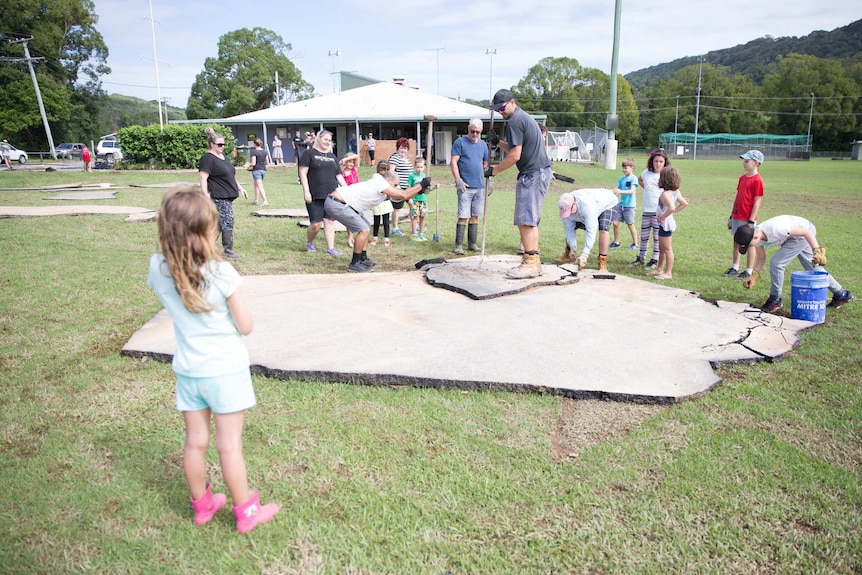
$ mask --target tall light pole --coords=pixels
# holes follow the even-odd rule
[[[160,130],[163,130],[162,110],[159,75],[158,61],[156,45],[155,26],[155,22],[153,12],[152,0],[149,1],[151,27],[152,33],[154,53],[153,59],[155,64],[157,91],[157,100],[160,128]],[[164,116],[168,116],[166,112]]]
[[[436,69],[437,77],[437,93],[439,96],[439,53],[441,50],[445,50],[445,46],[437,48],[426,49],[426,51],[436,51],[436,63],[437,71]]]
[[[489,105],[491,104],[493,97],[493,56],[496,55],[497,51],[496,49],[486,49],[486,55],[490,56],[489,86]]]
[[[679,100],[680,96],[678,94],[676,97],[675,127],[674,130],[674,148],[676,149],[677,142],[678,136],[678,122],[679,104]]]
[[[813,115],[813,108],[814,104],[815,96],[812,91],[810,94],[811,99],[811,103],[810,107],[808,127],[807,139],[807,143],[809,150],[809,154],[812,148],[811,139],[811,130]]]
[[[337,92],[336,86],[335,73],[335,58],[340,56],[340,51],[336,50],[337,51],[329,51],[328,56],[332,57],[332,73],[331,73],[333,85],[333,93]]]
[[[703,57],[701,54],[700,59],[696,100],[696,111],[694,135],[693,160],[696,160],[697,152],[698,127],[699,119],[699,110],[701,91]]]

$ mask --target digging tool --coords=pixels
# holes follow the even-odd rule
[[[439,188],[435,190],[436,194],[435,222],[435,231],[433,235],[433,242],[439,243],[440,238],[438,230],[439,212]]]
[[[432,162],[431,154],[432,148],[431,144],[433,131],[433,123],[438,117],[434,115],[425,115],[424,120],[428,122],[428,133],[426,141],[426,163],[428,176],[430,177],[430,174]],[[435,232],[432,238],[434,242],[439,242],[438,222],[439,218],[439,187],[436,191],[437,195],[435,215]]]
[[[490,178],[485,178],[485,188],[483,212],[482,223],[482,235],[480,255],[479,266],[480,270],[482,267],[485,253],[486,237],[486,228],[488,205],[488,200],[490,188]],[[493,130],[494,120],[494,111],[491,107],[489,125],[490,123],[489,130]],[[487,142],[489,155],[489,166],[490,164],[492,147],[490,142]]]

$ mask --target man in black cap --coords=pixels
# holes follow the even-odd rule
[[[501,140],[491,128],[487,134],[487,141],[494,146],[499,145],[506,154],[502,162],[496,166],[487,166],[484,174],[487,179],[516,164],[519,174],[516,182],[515,197],[514,223],[519,229],[521,241],[524,251],[522,263],[508,272],[507,276],[514,279],[534,278],[543,274],[539,252],[539,237],[538,226],[540,222],[543,202],[553,178],[551,164],[538,123],[529,115],[516,105],[513,93],[506,89],[501,89],[494,95],[490,108],[502,115],[507,121],[505,140]]]
[[[785,269],[794,258],[798,259],[804,269],[810,271],[814,270],[827,271],[822,267],[827,264],[826,249],[817,240],[815,226],[805,218],[789,215],[781,215],[767,220],[756,226],[748,224],[738,228],[734,235],[734,243],[738,245],[740,254],[745,255],[749,248],[754,248],[756,252],[756,261],[752,275],[741,282],[746,289],[752,289],[760,277],[760,270],[764,267],[766,259],[764,246],[781,246],[770,260],[770,268],[771,284],[769,297],[760,309],[770,313],[777,311],[782,305],[781,293],[784,281]],[[853,296],[830,274],[828,278],[828,289],[834,294],[829,306],[837,308],[852,300]]]

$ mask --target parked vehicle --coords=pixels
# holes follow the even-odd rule
[[[104,160],[109,166],[113,166],[117,162],[122,160],[123,158],[119,143],[115,136],[112,135],[101,138],[96,147],[96,156],[97,160]]]
[[[24,164],[28,161],[28,156],[26,152],[22,150],[17,149],[12,145],[7,142],[6,145],[9,151],[9,158],[11,163],[16,161],[20,164]],[[2,163],[1,159],[0,163]]]
[[[57,157],[60,159],[71,159],[76,158],[80,159],[82,156],[82,150],[86,145],[82,143],[61,143],[56,149]]]

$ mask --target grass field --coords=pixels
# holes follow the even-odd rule
[[[125,223],[121,215],[0,220],[0,287],[0,573],[264,573],[268,574],[487,573],[862,573],[862,300],[828,312],[825,324],[803,335],[801,346],[781,362],[719,367],[724,383],[706,396],[667,407],[572,401],[554,396],[368,387],[254,377],[259,404],[246,415],[245,449],[251,484],[284,509],[272,522],[245,536],[236,534],[229,510],[202,528],[193,524],[181,468],[183,425],[173,406],[173,374],[168,364],[119,356],[120,347],[161,308],[145,284],[147,261],[156,244],[154,223]],[[858,229],[862,208],[862,161],[769,162],[762,167],[766,188],[762,219],[788,212],[812,219],[830,259],[829,270],[849,289],[862,295]],[[766,276],[750,293],[721,275],[730,263],[731,240],[725,227],[742,161],[677,161],[690,207],[676,218],[674,287],[699,292],[704,299],[762,303],[769,293]],[[235,248],[246,256],[235,264],[241,274],[346,273],[348,258],[304,253],[305,233],[291,219],[250,217],[254,205],[238,200]],[[439,243],[395,238],[391,250],[373,252],[383,271],[408,271],[420,259],[450,254],[455,225],[455,194],[447,167],[433,167],[431,176],[440,182]],[[196,172],[23,172],[0,172],[0,188],[19,188],[73,182],[111,182],[123,185],[196,180]],[[512,219],[514,176],[511,171],[495,178],[496,190],[489,203],[487,253],[513,253],[519,240]],[[545,260],[560,255],[564,241],[555,201],[567,188],[555,182],[545,204],[540,247]],[[272,170],[265,182],[272,207],[303,207],[294,167]],[[578,187],[612,187],[620,173],[591,166],[557,163],[555,170],[575,177]],[[110,203],[157,208],[164,189],[122,189]],[[0,205],[54,205],[49,191],[0,191]],[[627,267],[635,254],[623,248],[610,252],[610,271],[645,278],[643,270]],[[209,458],[213,488],[224,491],[214,449]],[[483,352],[464,327],[464,351]],[[392,332],[367,335],[398,340],[417,334]],[[536,341],[534,346],[570,346],[570,342]],[[619,349],[620,361],[628,361],[631,350]],[[251,190],[250,172],[240,177]]]

